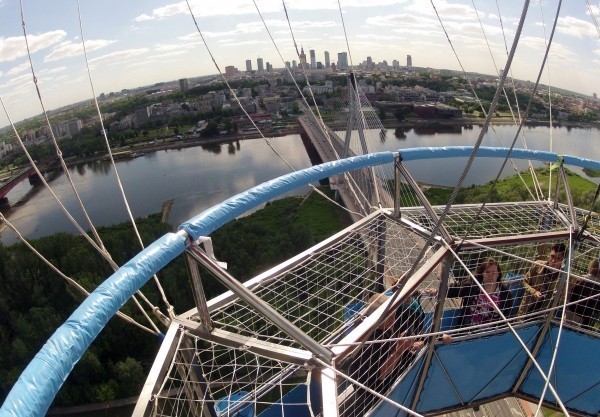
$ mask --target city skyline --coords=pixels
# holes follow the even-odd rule
[[[398,60],[403,67],[409,54],[414,66],[460,70],[460,66],[449,45],[429,1],[421,0],[404,0],[342,1],[344,30],[336,0],[295,0],[286,2],[289,24],[281,2],[273,0],[256,1],[277,48],[273,44],[251,0],[235,0],[205,7],[199,0],[192,0],[190,4],[211,53],[223,73],[229,64],[244,70],[248,58],[255,69],[258,56],[276,68],[284,68],[284,62],[299,62],[294,44],[305,49],[307,63],[311,65],[310,50],[316,50],[316,61],[326,65],[323,51],[329,51],[331,63],[338,63],[338,53],[346,53],[349,67],[371,57],[373,62]],[[195,27],[184,2],[169,2],[164,0],[124,3],[113,0],[81,3],[83,29],[96,95],[162,82],[218,73]],[[24,14],[32,59],[45,107],[52,109],[93,97],[83,58],[76,5],[66,0],[30,3],[24,0]],[[436,0],[434,3],[465,71],[493,74],[504,65],[523,4],[516,0],[507,0],[500,5],[483,3],[477,4],[467,0]],[[597,89],[600,48],[598,32],[584,3],[567,2],[562,8],[549,60],[549,71],[542,79],[543,83],[591,96]],[[0,96],[14,122],[41,113],[24,44],[19,7],[17,0],[0,0]],[[535,81],[558,0],[531,3],[512,69],[514,78]],[[6,115],[0,110],[0,127],[9,124]],[[597,17],[600,9],[595,3],[591,8]],[[288,26],[293,28],[294,41]],[[344,33],[348,35],[348,50]]]

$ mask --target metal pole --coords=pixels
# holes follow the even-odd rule
[[[200,323],[205,331],[210,332],[213,328],[208,309],[199,271],[198,265],[194,258],[190,254],[186,252],[185,257],[188,273],[192,286],[193,294],[196,305]]]
[[[394,201],[394,211],[393,216],[397,219],[399,219],[401,215],[400,209],[401,205],[401,186],[400,188],[401,180],[401,170],[400,172],[401,159],[400,155],[395,155],[394,170],[395,188]]]
[[[333,356],[332,352],[303,332],[282,316],[274,309],[245,287],[231,275],[224,270],[211,258],[206,253],[196,246],[191,246],[188,250],[191,255],[196,259],[222,282],[225,286],[239,297],[243,301],[260,313],[264,318],[268,320],[303,346],[309,351],[327,363],[331,364]]]
[[[444,309],[444,302],[448,289],[448,283],[450,271],[450,255],[446,255],[442,265],[441,281],[438,290],[436,307],[434,312],[431,332],[434,333],[438,332],[441,326],[442,317]],[[431,336],[427,349],[426,355],[419,379],[418,385],[414,395],[411,407],[412,409],[416,409],[427,375],[435,349],[435,336]]]

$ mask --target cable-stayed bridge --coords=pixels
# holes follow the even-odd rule
[[[341,112],[347,116],[344,121],[346,125],[339,127],[345,130],[344,139],[333,129],[326,124],[312,109],[306,109],[305,114],[299,117],[300,124],[318,153],[323,162],[328,162],[359,155],[371,153],[369,144],[375,131],[379,134],[386,134],[381,122],[351,74],[349,79],[347,91],[348,100]],[[389,175],[375,168],[369,168],[330,178],[330,186],[337,191],[355,221],[371,212],[378,207],[393,207],[393,199],[390,187],[386,185],[386,180],[392,179]]]

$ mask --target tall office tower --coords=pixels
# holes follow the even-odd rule
[[[262,58],[258,58],[257,61],[257,68],[258,72],[262,72],[264,71],[263,60]]]
[[[266,71],[268,72],[272,72],[272,66],[268,61],[266,64]]]
[[[325,66],[326,68],[330,68],[330,56],[328,51],[326,51],[324,52],[325,62]]]
[[[179,79],[180,88],[181,92],[183,92],[189,89],[189,82],[187,78],[182,78],[184,79]]]
[[[246,70],[247,72],[251,72],[252,70],[252,65],[251,60],[246,60]]]
[[[307,65],[306,56],[304,52],[303,47],[301,47],[300,60],[300,65],[299,65],[301,69],[306,69],[307,67]]]
[[[412,59],[411,55],[407,55],[407,66],[408,68],[412,68]]]
[[[289,61],[285,61],[285,67],[288,69],[292,68],[291,67],[291,65]]]
[[[341,52],[343,53],[338,53],[338,57],[337,68],[340,70],[344,70],[348,68],[347,53],[345,52]]]
[[[310,55],[310,68],[312,69],[316,69],[316,61],[315,50],[312,49],[309,51]]]
[[[296,60],[292,60],[292,69],[295,70],[297,69],[297,64]]]
[[[371,57],[369,55],[367,58],[366,69],[372,69],[373,67],[373,62]]]
[[[395,59],[392,62],[393,69],[397,70],[398,68],[399,70],[399,61]]]

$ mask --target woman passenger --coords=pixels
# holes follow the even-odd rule
[[[595,317],[598,315],[598,310],[600,307],[599,293],[600,295],[600,264],[599,259],[593,259],[588,266],[588,273],[585,278],[589,280],[577,280],[570,292],[569,298],[569,302],[579,302],[567,308],[581,318],[581,324],[585,326],[592,326]],[[582,301],[579,300],[595,296],[596,297]]]
[[[462,297],[462,314],[461,325],[474,325],[492,322],[501,318],[493,304],[495,304],[505,316],[508,315],[513,304],[512,295],[508,286],[501,281],[501,271],[499,263],[494,258],[486,258],[483,262],[478,265],[474,274],[475,278],[482,286],[489,298],[483,293],[477,285],[470,277],[459,283],[453,284],[449,287],[447,297],[448,298]]]

